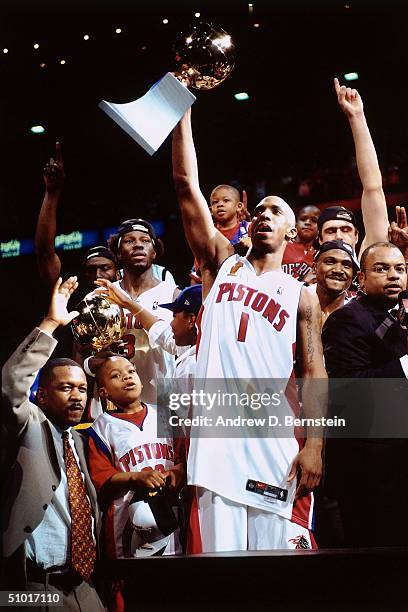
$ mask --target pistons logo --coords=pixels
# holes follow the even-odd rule
[[[296,537],[288,540],[290,541],[288,542],[295,544],[295,549],[309,549],[311,548],[308,541],[304,535],[300,535]]]

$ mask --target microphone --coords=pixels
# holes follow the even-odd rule
[[[398,300],[399,309],[398,312],[397,317],[402,328],[408,331],[408,290],[405,290],[399,293]]]

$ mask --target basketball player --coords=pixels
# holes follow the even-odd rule
[[[216,378],[237,379],[290,379],[293,369],[293,353],[298,325],[304,378],[303,393],[303,412],[309,417],[321,415],[321,409],[311,388],[311,380],[315,378],[326,379],[320,337],[320,316],[317,298],[303,289],[301,284],[281,270],[282,256],[287,243],[296,236],[294,213],[285,201],[275,196],[266,197],[256,207],[251,227],[252,247],[245,257],[234,255],[232,245],[214,226],[206,203],[199,186],[198,172],[190,121],[189,110],[173,132],[173,173],[187,239],[202,271],[203,287],[203,305],[196,375],[198,379]],[[190,552],[234,550],[313,547],[310,531],[312,503],[310,492],[319,482],[322,466],[322,439],[309,429],[304,445],[300,446],[294,435],[290,438],[231,438],[227,439],[191,438],[188,462],[188,481],[198,489],[191,517],[191,531]],[[274,486],[279,498],[272,499],[246,488],[250,479]]]
[[[343,306],[353,297],[349,291],[353,279],[357,274],[360,267],[352,246],[342,240],[332,240],[324,243],[315,254],[314,259],[314,269],[316,276],[316,283],[309,286],[308,291],[313,292],[317,295],[321,310],[321,325],[322,327],[328,316],[333,312]]]
[[[117,234],[110,237],[109,247],[115,254],[120,265],[123,269],[123,279],[116,282],[139,307],[145,308],[161,319],[171,322],[172,316],[170,311],[159,306],[159,304],[171,302],[176,298],[179,292],[174,282],[166,280],[159,281],[153,274],[152,266],[157,255],[162,254],[162,243],[157,239],[153,225],[142,219],[132,219],[124,221],[119,227]],[[174,357],[159,347],[153,348],[149,346],[148,336],[142,325],[135,314],[125,308],[126,333],[123,339],[127,356],[135,366],[142,382],[143,387],[141,399],[148,403],[157,404],[156,381],[160,378],[173,378],[174,372]]]

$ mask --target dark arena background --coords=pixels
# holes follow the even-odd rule
[[[42,168],[55,151],[56,139],[62,143],[66,180],[57,218],[64,278],[78,271],[84,250],[105,240],[125,218],[142,217],[155,223],[166,247],[161,263],[169,268],[180,285],[185,287],[193,258],[185,241],[172,180],[170,136],[152,158],[97,107],[101,99],[123,103],[137,98],[174,66],[172,49],[176,34],[199,19],[220,24],[234,39],[238,59],[232,75],[219,88],[198,94],[193,109],[193,125],[202,188],[206,198],[217,183],[229,183],[247,191],[250,211],[265,194],[281,195],[297,210],[306,204],[340,203],[359,212],[361,187],[355,167],[354,148],[347,120],[337,105],[332,78],[358,73],[349,84],[360,92],[380,163],[391,221],[395,219],[394,206],[408,204],[408,24],[406,2],[349,0],[252,0],[173,0],[69,0],[26,2],[2,0],[0,7],[0,125],[2,158],[0,176],[0,250],[2,289],[1,362],[5,359],[45,313],[50,296],[38,277],[33,240],[44,191]],[[202,609],[210,607],[244,609],[405,610],[403,577],[408,555],[402,550],[325,552],[277,555],[248,555],[166,560],[148,559],[140,562],[139,584],[135,574],[132,609]],[[109,571],[128,576],[136,569],[125,561]],[[246,92],[249,99],[237,100],[234,94]],[[34,134],[31,127],[41,125],[46,131]]]

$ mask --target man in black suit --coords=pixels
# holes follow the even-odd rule
[[[52,334],[61,325],[67,325],[77,313],[67,313],[68,299],[77,286],[76,277],[72,277],[63,283],[60,278],[54,287],[48,314],[15,351],[3,368],[3,415],[8,437],[14,448],[14,458],[5,487],[5,498],[2,503],[2,548],[5,559],[5,588],[22,589],[59,593],[63,599],[64,610],[105,610],[93,586],[97,539],[100,523],[95,491],[86,464],[84,439],[73,427],[80,422],[85,405],[87,388],[85,373],[77,363],[69,359],[48,360],[56,345]],[[41,367],[36,404],[29,400],[30,387]]]
[[[362,254],[359,280],[361,291],[355,299],[329,316],[324,326],[322,335],[327,372],[331,378],[365,379],[364,397],[360,385],[349,385],[348,410],[352,407],[352,414],[361,425],[370,425],[370,411],[375,399],[369,392],[370,379],[393,378],[408,378],[408,347],[407,332],[401,327],[392,311],[397,303],[399,293],[407,287],[407,271],[404,257],[399,249],[390,243],[382,242],[371,245]],[[408,544],[408,533],[405,523],[404,511],[408,502],[408,440],[395,438],[384,439],[368,438],[328,440],[326,474],[333,494],[339,501],[347,545],[362,546],[375,546]],[[387,405],[381,405],[381,410],[387,411],[394,403],[403,401],[400,394],[388,398]],[[338,396],[331,399],[338,405]]]

